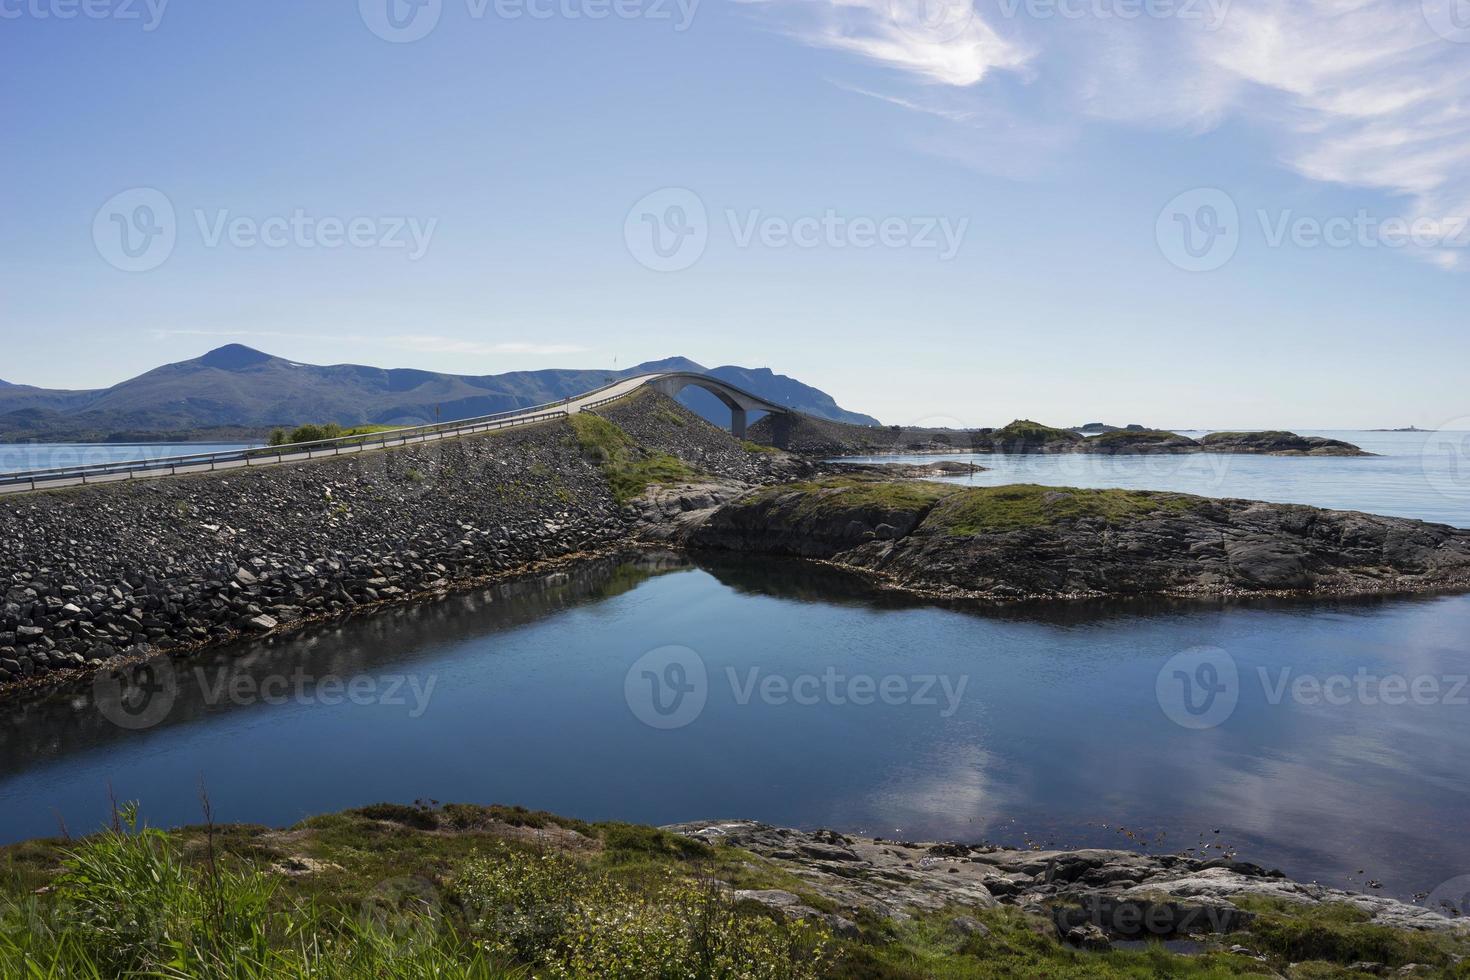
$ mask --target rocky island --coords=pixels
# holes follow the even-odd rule
[[[1076,430],[1056,428],[1028,420],[1016,420],[1000,428],[962,429],[937,429],[906,427],[868,427],[803,416],[782,417],[766,416],[750,428],[750,439],[800,455],[825,457],[890,454],[989,453],[1094,453],[1098,454],[1227,453],[1280,456],[1373,456],[1351,443],[1320,437],[1307,437],[1280,431],[1211,433],[1198,440],[1178,433],[1133,427],[1103,431],[1100,435],[1087,436]]]
[[[867,573],[882,582],[914,592],[995,599],[1078,598],[1108,595],[1378,594],[1470,589],[1470,531],[1425,522],[1300,506],[1146,491],[1082,489],[1020,485],[972,488],[847,475],[756,490],[716,508],[684,534],[694,546],[822,559]]]

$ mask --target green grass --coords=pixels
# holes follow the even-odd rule
[[[1119,430],[1101,434],[1088,439],[1088,443],[1095,442],[1102,444],[1113,442],[1136,442],[1140,441],[1153,442],[1159,442],[1181,438],[1178,434],[1160,430]]]
[[[583,412],[568,417],[576,438],[583,451],[601,467],[616,500],[622,505],[635,498],[650,486],[694,481],[702,475],[671,454],[646,452],[619,426],[599,415]]]
[[[1024,441],[1030,442],[1075,441],[1081,437],[1069,431],[1049,426],[1030,420],[1018,419],[987,434],[988,439],[1001,442]]]
[[[853,475],[824,478],[819,480],[779,485],[762,490],[744,499],[746,503],[760,504],[794,493],[804,496],[796,508],[796,515],[803,516],[848,509],[881,510],[896,512],[923,512],[937,502],[958,492],[960,488],[930,481],[905,480],[901,481]]]
[[[1193,506],[1199,498],[1181,494],[1113,489],[1085,489],[1020,484],[995,487],[967,488],[946,498],[931,511],[924,525],[938,527],[954,535],[961,536],[1045,526],[1087,518],[1099,518],[1111,523],[1123,523],[1160,512],[1182,512]]]
[[[1229,431],[1223,431],[1210,433],[1202,437],[1201,442],[1210,442],[1244,438],[1268,440],[1293,439],[1301,438],[1293,433],[1282,430],[1270,430],[1257,432]]]
[[[337,423],[314,424],[308,423],[289,431],[279,427],[271,432],[268,441],[269,446],[276,446],[370,435],[399,428],[399,426],[368,424],[345,428]]]
[[[1306,908],[1260,899],[1240,901],[1257,915],[1246,932],[1218,938],[1220,949],[1189,957],[1158,947],[1093,955],[1059,943],[1051,920],[1010,908],[984,910],[956,907],[894,920],[834,908],[788,870],[727,845],[710,846],[643,825],[585,822],[518,807],[421,804],[381,804],[313,818],[285,832],[252,826],[191,827],[165,833],[136,827],[132,808],[123,808],[117,828],[79,841],[32,841],[0,849],[0,976],[22,978],[146,978],[214,980],[420,978],[495,980],[538,977],[794,980],[923,980],[1175,978],[1190,980],[1273,974],[1293,979],[1362,977],[1346,968],[1356,961],[1426,965],[1425,977],[1470,977],[1467,940],[1377,927],[1350,906]],[[752,903],[734,903],[716,881],[734,888],[781,888],[814,908],[849,915],[863,929],[860,939],[836,938],[814,925],[793,923]],[[1265,963],[1221,951],[1235,942],[1268,956]],[[978,920],[986,931],[968,934],[952,927],[956,914]],[[317,861],[311,873],[287,875],[279,868]]]
[[[1397,930],[1369,923],[1368,914],[1350,905],[1334,904],[1305,909],[1278,900],[1263,898],[1242,898],[1237,904],[1257,914],[1246,941],[1261,952],[1268,952],[1293,961],[1310,960],[1333,962],[1377,962],[1395,968],[1411,963],[1439,966],[1451,966],[1453,953],[1465,951],[1443,935]],[[1470,975],[1469,963],[1464,975]]]
[[[740,440],[740,446],[748,452],[768,454],[777,454],[781,451],[774,446],[770,446],[748,440]]]
[[[918,917],[903,923],[867,923],[883,940],[846,947],[837,952],[839,976],[868,980],[970,980],[1051,978],[1055,980],[1120,980],[1124,978],[1184,978],[1203,980],[1269,973],[1267,966],[1243,957],[1216,952],[1194,957],[1172,954],[1158,946],[1139,951],[1115,951],[1099,955],[1078,951],[1059,943],[1051,921],[1010,908],[981,911],[959,909]],[[949,926],[958,913],[984,924],[989,935],[960,935]]]

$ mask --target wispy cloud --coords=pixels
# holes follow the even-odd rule
[[[782,31],[808,45],[849,52],[877,64],[911,74],[928,82],[964,86],[976,84],[993,70],[1020,68],[1029,57],[1025,48],[1001,36],[976,13],[969,0],[761,0],[758,5],[782,17]]]
[[[358,344],[414,352],[459,354],[477,356],[508,354],[531,355],[556,355],[585,352],[591,349],[581,345],[561,343],[539,343],[524,341],[503,341],[487,342],[430,334],[400,334],[381,336],[350,334],[328,334],[281,331],[221,331],[178,329],[156,329],[151,332],[159,340],[175,337],[208,337],[238,341],[305,340]]]
[[[781,30],[807,44],[846,51],[889,69],[874,82],[835,81],[842,87],[953,125],[956,134],[928,133],[917,141],[953,159],[973,158],[983,169],[1006,156],[1001,146],[1013,132],[1033,151],[1069,144],[1066,134],[1100,123],[1200,133],[1230,121],[1254,127],[1275,145],[1279,163],[1307,179],[1390,194],[1399,216],[1423,226],[1459,227],[1470,212],[1470,45],[1449,41],[1432,28],[1426,12],[1435,0],[1265,0],[1212,0],[1156,6],[1175,16],[1123,16],[1124,0],[1074,0],[1070,3],[982,0],[978,9],[968,0],[763,0],[753,6],[775,19]],[[1465,250],[1439,244],[1414,250],[1443,268],[1458,265]]]

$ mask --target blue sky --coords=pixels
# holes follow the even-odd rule
[[[0,0],[1,153],[6,220],[0,227],[1,379],[55,387],[97,387],[234,340],[302,361],[366,363],[471,373],[631,363],[680,353],[705,363],[774,367],[886,421],[993,425],[1021,415],[1064,425],[1097,419],[1175,426],[1437,426],[1469,414],[1470,284],[1470,10],[1431,0],[1264,3],[1251,0],[582,0],[390,0],[346,0],[225,4],[170,0],[58,0]]]

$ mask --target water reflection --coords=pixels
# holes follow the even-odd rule
[[[1463,761],[1470,750],[1470,710],[1456,704],[1310,703],[1272,693],[1302,675],[1457,676],[1469,671],[1470,597],[1325,602],[1123,602],[1014,607],[942,606],[875,591],[856,577],[810,563],[643,554],[217,652],[184,666],[172,707],[156,726],[130,731],[111,722],[90,687],[5,709],[0,718],[0,838],[11,840],[54,831],[53,809],[76,831],[104,820],[108,784],[160,824],[197,820],[196,782],[204,775],[221,818],[284,825],[309,814],[388,798],[515,802],[588,818],[660,822],[728,816],[900,836],[1102,846],[1239,848],[1244,856],[1303,877],[1353,884],[1361,867],[1399,896],[1470,869],[1470,843],[1460,831],[1469,796]],[[1203,646],[1225,651],[1239,670],[1238,704],[1218,727],[1190,731],[1170,721],[1158,698],[1160,668],[1180,651]],[[687,725],[666,731],[643,723],[630,701],[630,669],[650,652],[670,645],[695,651],[707,685],[703,707]],[[209,692],[301,671],[314,698],[327,678],[414,679],[433,688],[424,704],[311,700],[240,704]],[[895,678],[911,697],[855,699],[853,680]],[[963,685],[953,705],[916,696],[926,677]],[[797,697],[807,677],[815,698]]]

